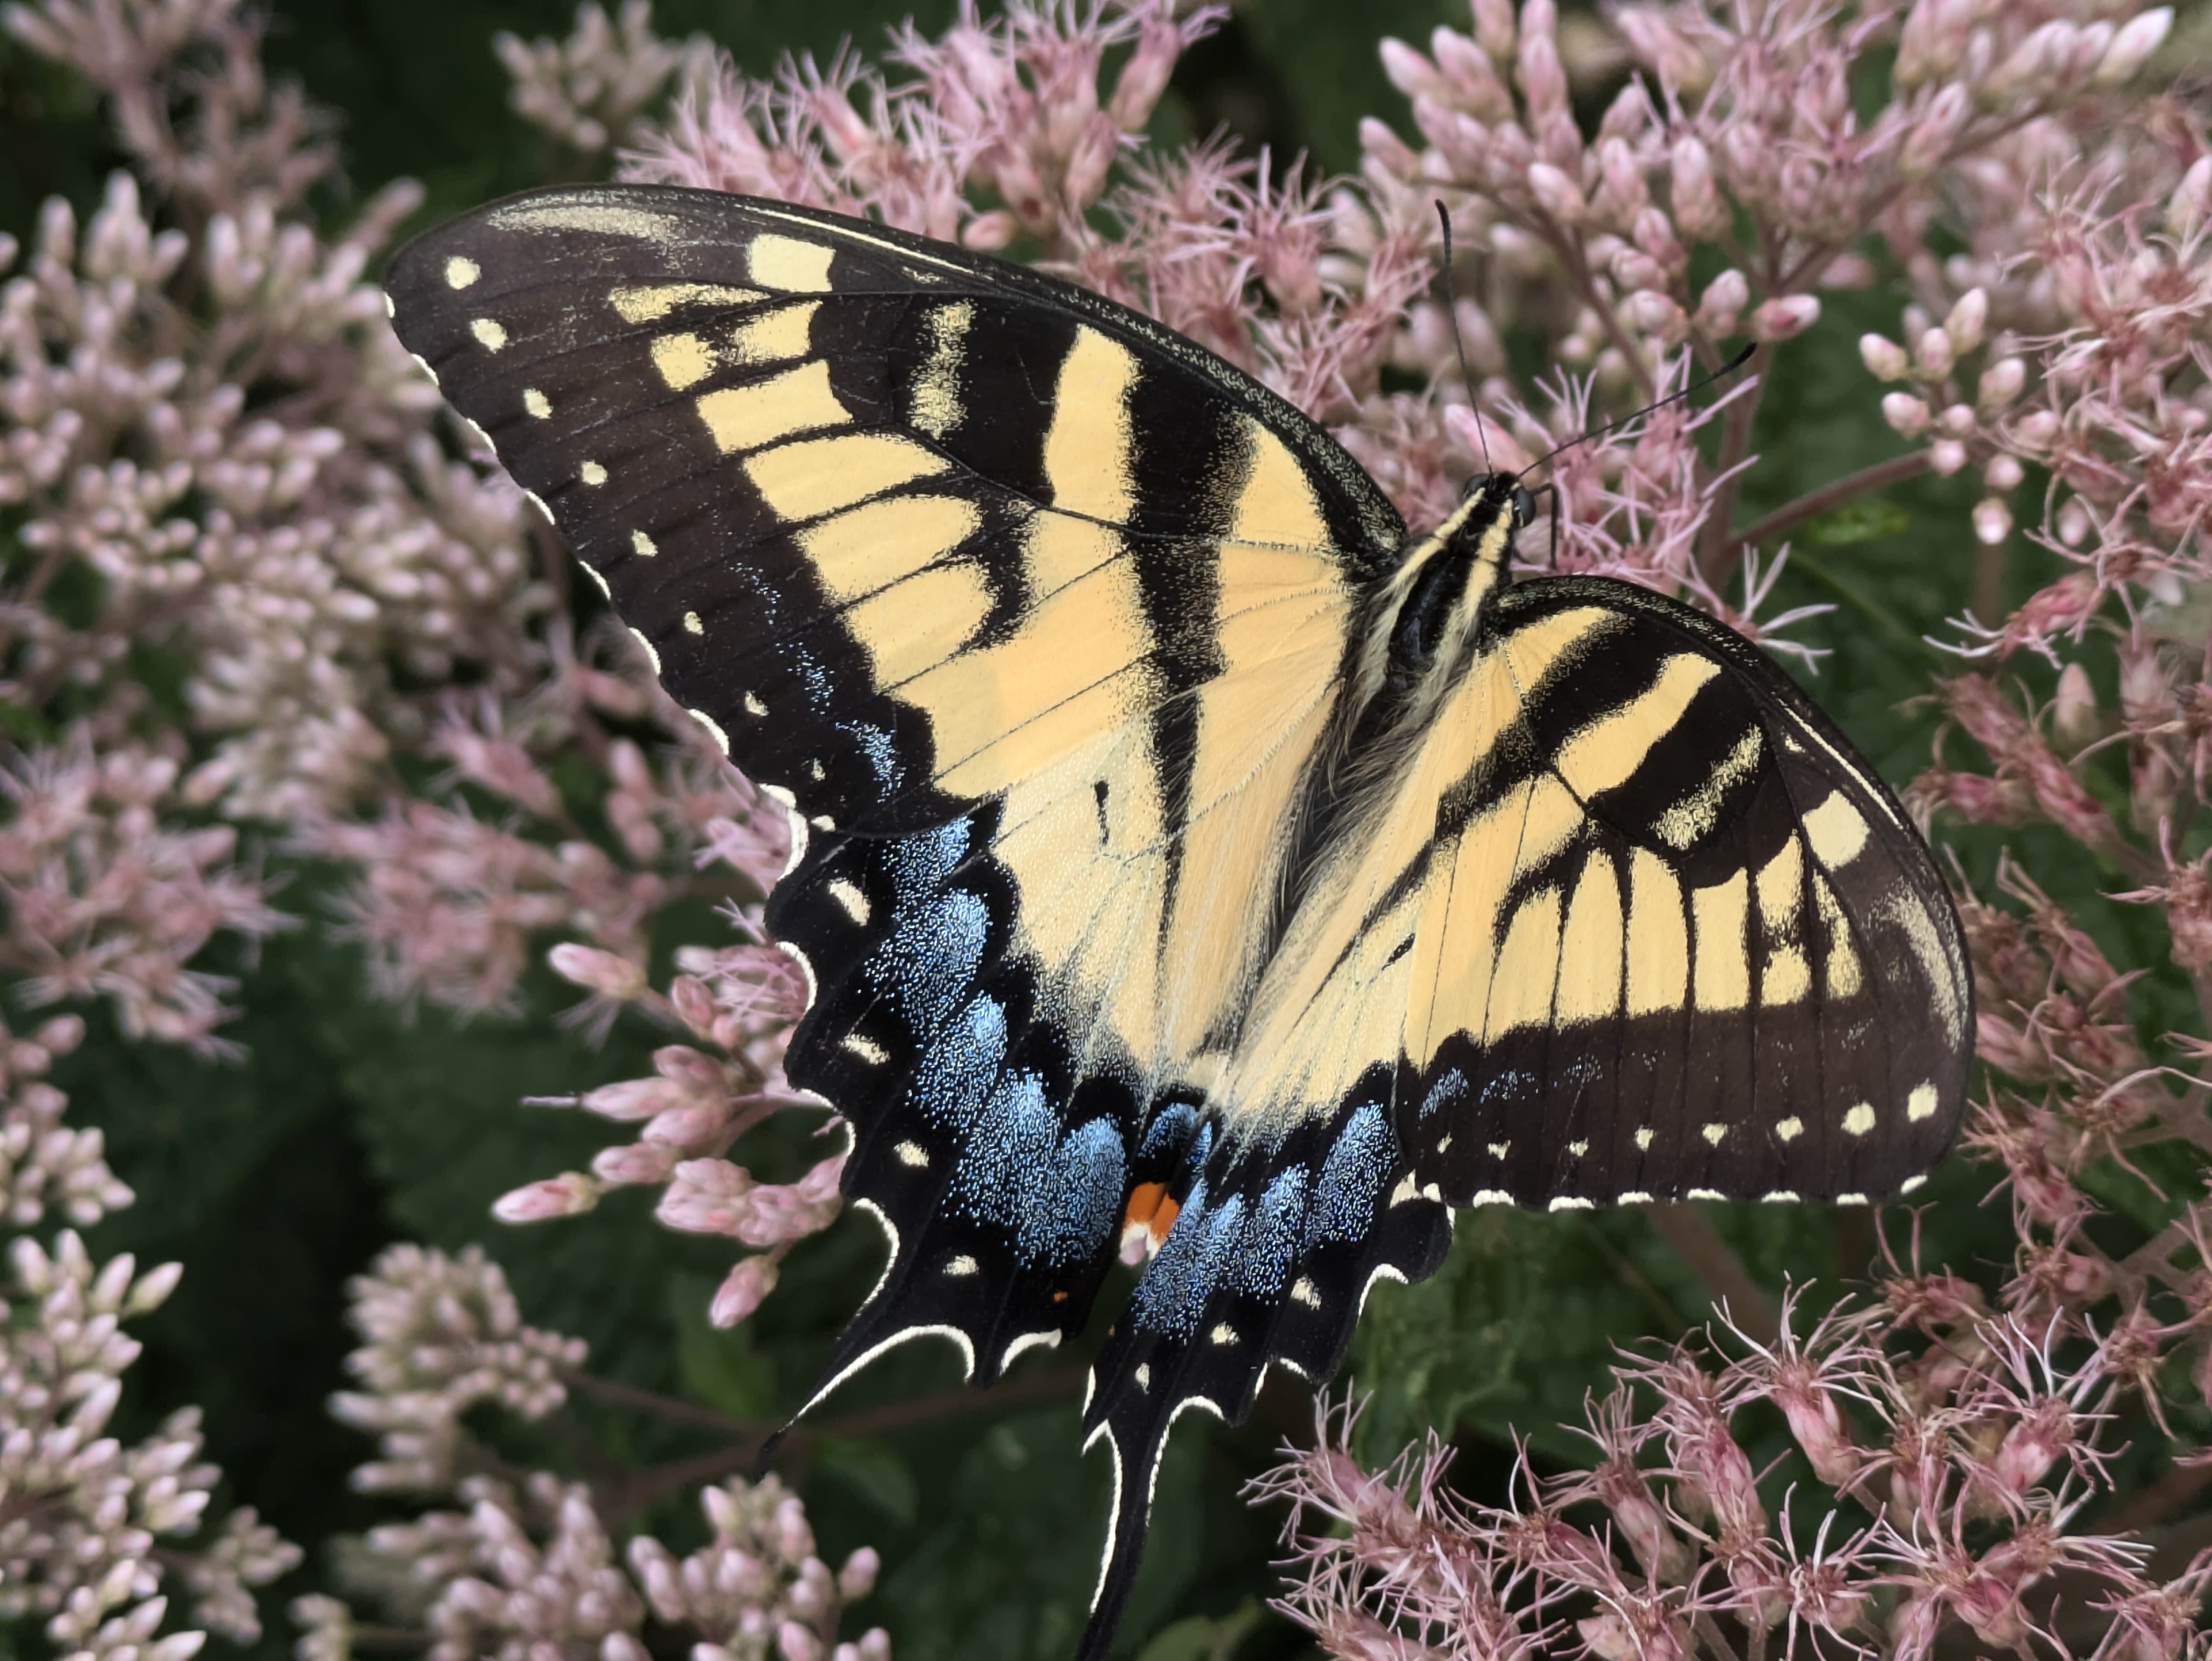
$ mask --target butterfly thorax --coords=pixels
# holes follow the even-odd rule
[[[1441,525],[1410,549],[1376,599],[1361,671],[1362,717],[1358,724],[1372,738],[1417,730],[1430,720],[1448,689],[1465,671],[1490,605],[1510,581],[1510,567],[1516,532],[1526,522],[1528,496],[1512,475],[1481,474],[1469,479],[1461,503]]]

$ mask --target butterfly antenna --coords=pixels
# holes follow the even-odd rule
[[[1484,454],[1484,472],[1492,472],[1475,385],[1471,374],[1456,315],[1456,300],[1453,289],[1453,265],[1450,222],[1446,204],[1439,198],[1434,204],[1439,217],[1443,240],[1443,280],[1447,305],[1447,316],[1457,359]]]
[[[1566,450],[1593,441],[1620,427],[1653,414],[1737,372],[1757,350],[1757,343],[1747,344],[1725,364],[1700,380],[1647,405],[1583,433],[1566,441],[1530,464],[1518,477],[1533,471]]]

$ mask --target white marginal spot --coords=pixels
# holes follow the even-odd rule
[[[850,1378],[888,1351],[922,1336],[942,1336],[951,1341],[963,1356],[963,1378],[972,1378],[975,1372],[975,1355],[972,1343],[966,1334],[953,1325],[928,1324],[907,1327],[871,1348],[825,1382],[793,1417],[802,1418]],[[855,1199],[852,1203],[858,1208],[876,1213],[876,1208],[865,1201]]]
[[[611,588],[605,576],[588,562],[579,558],[578,563],[597,587],[604,598],[611,600]]]
[[[1487,1144],[1487,1152],[1492,1158],[1502,1159],[1507,1157],[1510,1145],[1510,1141]]]
[[[1479,1189],[1472,1196],[1468,1203],[1470,1208],[1491,1205],[1510,1205],[1515,1203],[1514,1196],[1509,1192],[1494,1189]]]
[[[727,757],[730,749],[728,739],[726,732],[712,717],[701,710],[693,709],[687,711],[712,737],[723,754]]]
[[[629,630],[645,654],[656,677],[661,673],[662,666],[659,653],[647,636],[635,627]]]
[[[857,925],[866,925],[872,913],[872,907],[865,892],[851,879],[840,876],[826,885],[826,891]]]
[[[1009,1343],[1000,1359],[1000,1367],[1002,1372],[1021,1354],[1032,1348],[1042,1347],[1048,1348],[1058,1347],[1062,1335],[1056,1329],[1022,1335]]]
[[[826,814],[817,814],[811,817],[809,823],[813,828],[827,832],[836,830],[836,821],[832,816]]]
[[[641,530],[634,530],[631,538],[632,549],[639,557],[648,558],[657,557],[659,551],[653,538]]]
[[[817,782],[822,782],[827,775],[823,763],[817,758],[809,761],[807,770],[810,779]]]
[[[1389,1206],[1394,1207],[1411,1202],[1419,1196],[1419,1187],[1415,1175],[1409,1171],[1393,1189],[1389,1201]]]
[[[794,795],[787,788],[774,785],[762,786],[763,792],[785,807],[790,844],[783,875],[787,876],[803,861],[807,849],[809,836],[806,822],[798,811]]]
[[[1846,1133],[1856,1137],[1865,1135],[1875,1128],[1876,1114],[1870,1104],[1862,1102],[1850,1107],[1843,1116],[1842,1124]]]
[[[457,255],[449,258],[446,264],[444,276],[449,288],[457,290],[465,289],[477,282],[481,275],[481,268],[475,261],[465,257]]]
[[[1622,1204],[1644,1204],[1652,1202],[1653,1196],[1647,1192],[1639,1190],[1630,1190],[1623,1193],[1617,1196],[1617,1202]]]
[[[1793,1116],[1781,1121],[1776,1125],[1774,1132],[1777,1139],[1786,1144],[1794,1141],[1803,1133],[1804,1127],[1802,1119]]]
[[[980,1264],[974,1256],[962,1253],[947,1262],[943,1272],[949,1278],[963,1278],[973,1276],[979,1273]]]
[[[549,399],[542,391],[535,387],[524,389],[522,399],[526,413],[535,419],[546,419],[551,415],[551,406]]]
[[[767,715],[767,706],[755,693],[749,691],[743,696],[742,705],[746,714],[756,718]]]
[[[1140,1390],[1148,1390],[1151,1380],[1151,1371],[1148,1364],[1140,1364],[1134,1371],[1132,1378]]]
[[[1777,1189],[1761,1196],[1762,1203],[1798,1203],[1801,1196],[1795,1191],[1785,1189]]]
[[[526,490],[523,494],[550,526],[556,524],[553,514],[544,500],[534,492]]]
[[[777,941],[778,947],[794,961],[801,970],[805,985],[805,1007],[811,1009],[815,1003],[818,992],[818,983],[810,960],[802,950],[788,941]]]
[[[388,292],[382,295],[383,302],[388,319],[396,319],[396,305]]]
[[[1420,1190],[1422,1197],[1433,1202],[1441,1202],[1442,1197],[1440,1185],[1433,1181],[1424,1185]]]
[[[696,636],[703,636],[704,631],[702,620],[696,611],[688,611],[684,614],[683,625],[686,632]]]
[[[1899,1190],[1901,1194],[1911,1194],[1924,1185],[1929,1179],[1923,1173],[1906,1178],[1901,1184]]]
[[[411,353],[410,355],[413,361],[435,387],[441,385],[436,372],[422,355]]]
[[[489,453],[496,457],[498,453],[495,445],[483,428],[473,420],[464,417],[465,424]]]
[[[1567,1150],[1571,1156],[1577,1159],[1584,1157],[1589,1153],[1589,1144],[1587,1141],[1577,1141],[1567,1144]]]
[[[841,1047],[871,1066],[880,1066],[889,1058],[888,1052],[882,1045],[861,1034],[851,1032],[842,1040]]]
[[[1839,1206],[1853,1206],[1863,1207],[1868,1205],[1869,1202],[1866,1196],[1857,1193],[1844,1193],[1835,1196],[1834,1203]]]
[[[1209,1335],[1209,1342],[1218,1347],[1225,1347],[1234,1345],[1239,1342],[1239,1335],[1232,1326],[1224,1323],[1217,1325]]]
[[[488,350],[495,353],[503,348],[507,342],[508,337],[504,328],[495,320],[487,318],[478,318],[471,322],[471,332],[476,340]]]
[[[1559,1196],[1550,1201],[1547,1209],[1554,1213],[1573,1210],[1583,1210],[1595,1209],[1595,1202],[1589,1199],[1573,1196]]]
[[[1693,1188],[1686,1191],[1686,1198],[1692,1201],[1724,1201],[1727,1196],[1719,1190],[1708,1188]]]
[[[1290,1291],[1292,1300],[1311,1308],[1321,1308],[1322,1300],[1318,1289],[1310,1277],[1300,1276]]]
[[[1454,1138],[1448,1133],[1438,1140],[1435,1151],[1439,1156],[1447,1152],[1452,1144]]]
[[[1923,1083],[1910,1092],[1907,1098],[1907,1115],[1910,1121],[1918,1123],[1931,1117],[1936,1112],[1940,1099],[1938,1092],[1933,1083]]]
[[[1648,1151],[1654,1139],[1654,1131],[1649,1127],[1644,1127],[1638,1129],[1634,1135],[1634,1142],[1639,1151]]]
[[[1364,1305],[1376,1285],[1380,1281],[1387,1280],[1401,1285],[1407,1284],[1405,1275],[1391,1264],[1377,1264],[1370,1272],[1360,1293],[1355,1314],[1355,1322],[1359,1313],[1364,1312]],[[1208,1402],[1206,1406],[1219,1417],[1219,1408]]]
[[[927,1168],[929,1159],[927,1151],[914,1141],[908,1140],[897,1143],[892,1152],[902,1165],[915,1169]]]
[[[1727,1124],[1720,1123],[1711,1123],[1703,1126],[1701,1131],[1702,1137],[1711,1146],[1717,1147],[1726,1135],[1729,1129]]]
[[[604,484],[609,477],[607,470],[604,465],[594,460],[587,460],[580,465],[579,475],[582,483],[590,487],[597,487]]]

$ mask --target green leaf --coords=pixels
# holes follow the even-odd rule
[[[755,1351],[750,1322],[726,1330],[713,1327],[706,1312],[714,1287],[705,1277],[683,1274],[669,1281],[667,1305],[677,1335],[677,1369],[685,1395],[738,1418],[766,1421],[776,1416],[775,1371],[772,1360]]]
[[[1262,1611],[1259,1604],[1249,1599],[1229,1615],[1218,1617],[1193,1616],[1176,1621],[1161,1631],[1139,1654],[1136,1661],[1233,1661],[1244,1640],[1261,1621]]]
[[[901,1525],[914,1522],[920,1500],[917,1482],[908,1463],[896,1450],[885,1444],[824,1436],[814,1441],[813,1456],[817,1469],[847,1484],[867,1501]]]

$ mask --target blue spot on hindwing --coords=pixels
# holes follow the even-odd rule
[[[1325,1160],[1313,1206],[1308,1214],[1301,1244],[1301,1253],[1322,1244],[1343,1244],[1355,1241],[1365,1235],[1397,1150],[1382,1108],[1370,1103],[1356,1110],[1341,1126]]]
[[[918,1033],[930,1034],[946,1022],[967,993],[982,962],[989,920],[983,897],[962,889],[936,897],[898,915],[890,935],[870,955],[866,969],[871,982],[890,995]]]
[[[1425,1095],[1418,1110],[1419,1119],[1425,1121],[1437,1112],[1455,1105],[1468,1095],[1468,1080],[1458,1068],[1449,1068],[1437,1079]]]
[[[1120,1133],[1109,1118],[1095,1118],[1062,1137],[1057,1116],[1036,1074],[1023,1072],[1005,1076],[967,1127],[949,1202],[969,1217],[1008,1230],[1014,1237],[1016,1256],[1025,1265],[1061,1266],[1086,1259],[1097,1251],[1118,1219],[1125,1183],[1125,1158]]]
[[[1005,1008],[996,999],[984,995],[976,997],[934,1039],[924,1053],[909,1090],[909,1099],[924,1115],[938,1123],[965,1124],[981,1115],[1004,1064],[1009,1038]]]
[[[1187,1103],[1174,1103],[1159,1110],[1147,1125],[1139,1151],[1139,1160],[1146,1160],[1176,1151],[1188,1142],[1197,1119],[1196,1109]]]

